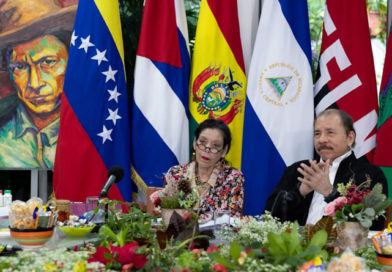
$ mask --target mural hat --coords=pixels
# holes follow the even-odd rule
[[[28,1],[24,0],[0,0],[0,49],[1,53],[0,60],[0,69],[4,69],[4,51],[11,46],[17,44],[26,42],[42,35],[58,32],[71,32],[73,27],[77,6],[77,0],[32,0]]]
[[[0,99],[6,96],[14,91],[10,81],[8,71],[6,67],[6,53],[9,48],[15,45],[27,42],[33,39],[46,34],[50,34],[54,35],[61,32],[68,47],[70,35],[72,31],[76,13],[78,0],[0,0],[0,90]]]

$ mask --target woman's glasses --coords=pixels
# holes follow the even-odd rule
[[[218,149],[214,147],[208,147],[204,145],[206,144],[201,143],[197,141],[196,140],[196,145],[200,150],[208,152],[214,154],[216,154],[222,151],[223,149],[224,148]]]

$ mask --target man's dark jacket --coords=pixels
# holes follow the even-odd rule
[[[313,191],[304,197],[300,194],[299,189],[301,183],[297,178],[302,176],[297,170],[301,163],[309,164],[309,160],[297,162],[286,168],[282,178],[267,200],[265,209],[271,212],[275,216],[279,218],[283,221],[297,221],[301,225],[305,226],[313,195]],[[365,157],[356,159],[353,152],[349,157],[345,158],[339,165],[333,185],[334,189],[325,199],[327,203],[332,201],[340,195],[336,190],[338,183],[347,184],[352,178],[357,186],[367,180],[366,174],[371,177],[371,189],[376,183],[380,183],[383,187],[383,193],[388,197],[388,187],[386,179],[381,169],[378,167],[369,163]],[[371,228],[376,230],[383,229],[384,225],[384,218],[380,218],[374,222]]]

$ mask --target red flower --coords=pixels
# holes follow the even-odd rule
[[[207,249],[207,253],[215,252],[219,252],[219,248],[216,246],[211,246]]]
[[[100,262],[105,264],[105,265],[109,262],[117,262],[123,264],[123,268],[124,270],[132,268],[134,266],[138,268],[143,268],[146,262],[147,262],[147,258],[142,254],[136,254],[135,251],[139,248],[137,241],[132,243],[128,243],[121,247],[117,246],[110,246],[110,250],[104,247],[97,247],[97,251],[93,254],[92,258],[88,259],[88,262]],[[106,256],[110,256],[109,260]]]
[[[88,263],[93,262],[98,262],[102,263],[106,265],[107,263],[112,261],[112,258],[108,259],[104,256],[108,254],[111,256],[109,249],[105,247],[98,247],[97,246],[96,251],[88,260]]]
[[[220,264],[215,264],[212,268],[213,271],[228,272],[228,269],[222,265]]]
[[[246,253],[248,254],[254,249],[252,248],[248,248],[247,250],[246,248]]]
[[[190,246],[189,247],[190,251],[191,250],[195,249],[195,245],[193,241],[192,241]]]

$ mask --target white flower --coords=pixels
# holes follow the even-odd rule
[[[281,223],[278,218],[273,217],[267,210],[264,215],[258,216],[247,216],[242,218],[234,217],[234,225],[238,227],[239,229],[237,233],[233,233],[226,238],[230,241],[240,241],[245,244],[251,244],[255,242],[259,242],[263,244],[268,241],[267,236],[268,232],[273,232],[279,234],[285,231],[293,223],[287,222]]]

